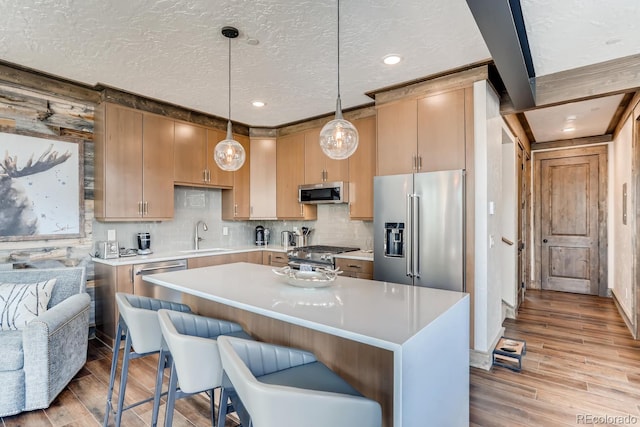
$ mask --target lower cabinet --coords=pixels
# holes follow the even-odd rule
[[[335,258],[335,263],[337,268],[343,271],[342,276],[350,277],[373,280],[373,263],[372,261],[341,258]]]
[[[288,257],[285,252],[273,251],[262,251],[262,264],[280,267],[288,265]]]

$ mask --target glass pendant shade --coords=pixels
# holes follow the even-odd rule
[[[336,113],[336,118],[324,125],[320,133],[320,145],[323,152],[330,158],[339,160],[348,158],[355,152],[358,146],[359,139],[359,135],[357,130],[353,124],[348,121],[343,119],[340,104],[340,99],[338,98]]]
[[[241,168],[245,161],[246,155],[245,151],[242,145],[232,137],[232,125],[230,120],[228,123],[226,139],[217,143],[214,153],[214,159],[216,163],[222,170],[229,171],[235,171]]]

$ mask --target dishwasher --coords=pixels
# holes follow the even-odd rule
[[[182,293],[168,288],[150,283],[143,280],[144,276],[153,274],[183,270],[187,270],[187,263],[185,259],[160,262],[154,262],[134,265],[131,271],[131,280],[133,284],[133,293],[136,295],[145,296],[168,301],[180,303],[182,299]]]

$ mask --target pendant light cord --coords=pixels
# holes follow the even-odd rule
[[[337,0],[337,35],[337,67],[338,65],[337,74],[338,98],[340,98],[340,0]]]
[[[228,60],[228,120],[231,121],[231,38],[228,39],[229,43],[228,50],[229,51]]]

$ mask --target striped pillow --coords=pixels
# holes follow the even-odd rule
[[[33,319],[46,311],[56,279],[54,278],[46,281],[30,284],[0,283],[0,330],[15,330],[22,329]]]

